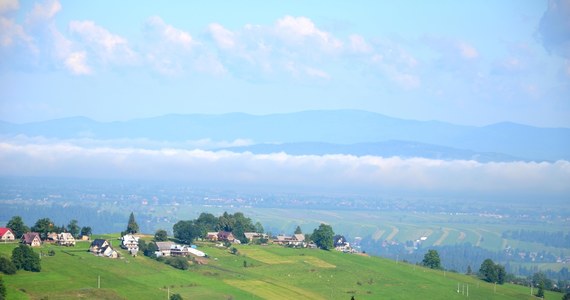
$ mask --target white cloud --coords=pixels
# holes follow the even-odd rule
[[[310,77],[314,77],[322,79],[330,79],[330,75],[326,72],[315,68],[307,67],[305,70],[306,74],[310,76]]]
[[[19,1],[17,0],[0,0],[0,14],[19,9]]]
[[[225,28],[221,25],[217,23],[213,23],[208,26],[209,31],[217,45],[222,49],[233,49],[236,45],[236,35],[231,31]]]
[[[275,30],[277,35],[287,42],[299,45],[302,45],[307,42],[313,42],[320,46],[325,52],[332,52],[340,50],[344,44],[341,41],[328,32],[318,29],[310,19],[305,17],[298,17],[286,16],[276,21]]]
[[[74,52],[69,55],[65,60],[65,65],[73,74],[80,75],[84,75],[89,74],[91,73],[91,69],[89,67],[86,63],[86,53],[83,51],[79,52]]]
[[[115,62],[121,64],[130,64],[135,62],[137,58],[137,54],[130,48],[126,39],[118,35],[110,33],[109,31],[102,27],[97,25],[92,21],[70,21],[69,28],[72,33],[80,37],[80,39],[84,42],[86,47],[91,48],[95,54],[99,56],[104,62]]]
[[[461,56],[465,59],[473,59],[478,58],[479,54],[476,48],[469,44],[464,42],[459,42],[455,45],[458,49]]]
[[[45,23],[49,21],[60,11],[62,7],[58,0],[48,0],[42,3],[36,3],[32,11],[27,17],[27,22],[33,24],[40,23]]]
[[[160,38],[160,42],[164,42],[172,44],[181,46],[184,48],[189,49],[197,43],[189,33],[165,23],[161,18],[157,16],[153,16],[148,19],[146,24],[149,31],[154,31],[158,34]]]
[[[53,144],[1,142],[0,147],[0,175],[94,177],[144,179],[166,179],[219,184],[237,184],[270,185],[286,187],[359,189],[376,190],[394,190],[427,192],[500,193],[514,195],[523,195],[527,194],[568,196],[570,192],[570,163],[566,161],[536,163],[532,162],[490,163],[481,163],[473,161],[446,161],[420,158],[378,157],[373,156],[329,155],[318,156],[312,155],[295,156],[282,153],[257,155],[250,153],[237,153],[226,151],[187,150],[171,148],[153,150],[134,148],[85,147],[63,142]]]
[[[363,54],[371,53],[373,50],[371,46],[366,41],[362,36],[355,34],[349,36],[350,46],[351,51],[355,53],[365,53]]]
[[[34,47],[33,40],[24,30],[24,28],[13,20],[0,16],[0,46],[5,48],[13,46],[15,44],[21,43],[33,49]]]

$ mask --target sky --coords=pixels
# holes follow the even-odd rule
[[[177,113],[198,113],[219,114],[233,112],[267,114],[326,109],[359,109],[407,119],[444,121],[459,124],[480,126],[506,121],[544,127],[570,127],[570,0],[534,1],[358,1],[173,1],[166,4],[156,1],[34,1],[0,0],[0,120],[19,123],[75,116],[84,116],[101,121],[118,121]]]
[[[198,1],[83,1],[49,0],[32,1],[0,0],[0,121],[23,123],[77,116],[108,122],[173,114],[220,114],[238,112],[260,115],[315,110],[358,109],[406,119],[443,121],[463,125],[481,126],[507,121],[542,127],[570,127],[570,0],[438,1]],[[26,176],[169,180],[180,180],[192,183],[310,189],[317,192],[331,190],[386,192],[438,195],[453,194],[567,199],[570,195],[570,161],[510,162],[506,163],[377,156],[258,154],[211,150],[217,145],[239,144],[241,140],[231,141],[204,140],[184,142],[199,147],[173,146],[162,141],[136,140],[65,140],[34,136],[0,137],[0,176]]]

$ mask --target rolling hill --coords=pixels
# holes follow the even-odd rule
[[[39,274],[19,270],[16,275],[4,276],[10,299],[166,299],[168,293],[178,293],[185,299],[349,299],[407,299],[421,298],[428,299],[462,299],[468,296],[472,299],[534,299],[528,288],[508,284],[495,286],[470,276],[427,269],[410,264],[372,257],[311,249],[293,249],[276,246],[261,246],[245,245],[237,246],[239,255],[232,255],[226,248],[218,248],[211,244],[200,244],[200,248],[211,256],[206,264],[194,265],[186,272],[142,256],[134,257],[126,256],[116,260],[93,256],[87,252],[88,242],[80,242],[74,249],[48,245],[36,250],[45,253],[51,249],[55,250],[55,256],[42,256],[42,270]],[[16,244],[0,244],[0,255],[8,256]],[[551,299],[561,298],[561,294],[548,292],[546,296]],[[100,279],[100,288],[96,287]]]

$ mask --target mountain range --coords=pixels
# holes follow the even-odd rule
[[[395,118],[376,113],[353,110],[327,110],[265,115],[253,115],[242,113],[234,113],[217,115],[197,114],[176,114],[118,122],[99,122],[83,117],[75,117],[20,124],[0,122],[0,133],[4,138],[21,135],[60,139],[78,139],[85,138],[101,140],[128,139],[143,139],[176,142],[206,139],[221,141],[232,141],[240,139],[253,141],[253,145],[227,148],[222,150],[247,151],[255,153],[285,152],[296,155],[346,154],[435,158],[440,159],[464,159],[482,161],[545,161],[570,160],[570,128],[543,128],[507,122],[483,126],[465,126],[436,121],[420,121]]]

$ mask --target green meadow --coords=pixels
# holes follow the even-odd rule
[[[34,250],[45,253],[55,249],[55,256],[42,256],[42,271],[38,273],[19,271],[16,275],[2,276],[8,288],[8,299],[167,299],[169,293],[178,293],[185,299],[351,299],[354,295],[354,299],[467,299],[467,289],[469,299],[534,299],[528,287],[507,284],[494,286],[471,276],[427,269],[417,266],[375,257],[312,249],[293,249],[276,246],[237,245],[238,254],[234,255],[224,248],[219,248],[209,243],[198,244],[209,256],[206,264],[193,264],[189,270],[182,271],[143,256],[131,257],[121,250],[122,259],[111,259],[94,256],[87,252],[89,242],[79,242],[77,246],[68,248],[51,245],[46,245]],[[9,256],[16,244],[0,244],[0,255]],[[546,299],[561,299],[561,294],[547,292]],[[118,240],[112,242],[118,246]]]

